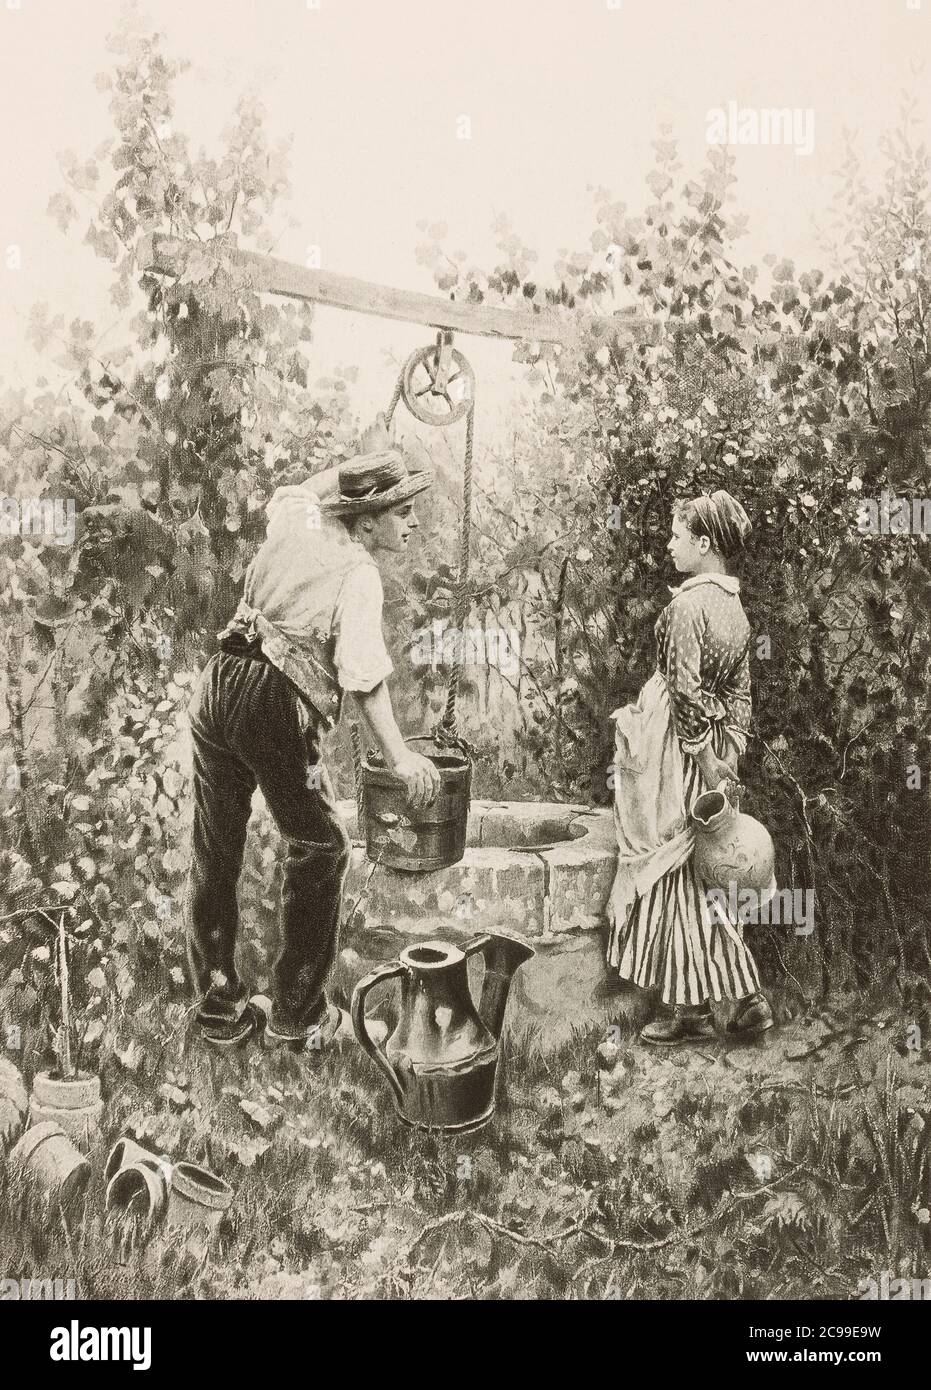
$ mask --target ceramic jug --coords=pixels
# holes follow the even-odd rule
[[[774,848],[771,836],[761,822],[739,810],[728,797],[725,783],[716,790],[705,792],[696,799],[689,820],[695,836],[693,861],[699,878],[706,888],[729,891],[732,885],[738,890],[751,889],[764,894],[774,883]]]
[[[392,1090],[396,1111],[403,1122],[416,1127],[457,1133],[479,1128],[490,1120],[495,1106],[494,1090],[499,1058],[499,1041],[512,977],[516,969],[534,954],[532,948],[510,937],[488,934],[476,937],[462,948],[437,939],[410,946],[400,953],[398,960],[379,967],[360,981],[354,990],[351,1007],[352,1022],[360,1044],[384,1074]],[[367,1032],[365,998],[375,985],[393,979],[400,981],[400,1014],[398,1024],[381,1049]],[[476,953],[484,955],[485,971],[480,1003],[476,1010],[469,987],[467,959]]]

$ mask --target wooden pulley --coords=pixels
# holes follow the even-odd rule
[[[438,332],[436,344],[419,350],[410,357],[404,367],[401,380],[401,397],[409,410],[420,422],[442,427],[454,423],[468,413],[473,404],[475,383],[474,372],[463,354],[452,346],[452,335],[447,329]]]

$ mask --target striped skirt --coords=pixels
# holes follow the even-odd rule
[[[740,999],[760,990],[757,968],[738,923],[726,919],[717,905],[712,913],[690,857],[683,864],[660,877],[647,893],[637,896],[622,921],[613,922],[607,953],[608,964],[623,978],[644,989],[658,989],[666,1005],[699,1005],[708,1000]],[[707,789],[693,758],[683,756],[684,807],[689,811],[699,795]],[[714,729],[713,742],[714,751],[723,757],[727,737],[720,724]]]

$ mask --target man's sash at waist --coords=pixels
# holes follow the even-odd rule
[[[331,655],[329,634],[311,632],[298,644],[286,636],[257,610],[241,600],[232,621],[217,635],[221,645],[226,639],[238,636],[249,642],[261,641],[262,652],[272,665],[282,672],[314,708],[328,728],[333,728],[341,716],[342,694]]]

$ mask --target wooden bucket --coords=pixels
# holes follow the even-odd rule
[[[457,748],[438,746],[428,734],[407,740],[408,746],[431,760],[441,773],[441,790],[431,806],[415,810],[409,807],[403,785],[377,760],[365,760],[362,769],[366,852],[369,859],[402,872],[423,872],[443,868],[458,862],[464,857],[472,771],[470,759]]]

